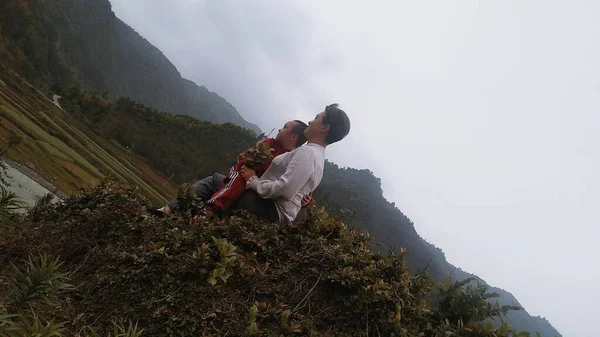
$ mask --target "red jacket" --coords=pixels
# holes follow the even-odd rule
[[[243,178],[239,172],[240,168],[244,165],[244,158],[240,156],[238,158],[238,162],[231,168],[229,173],[224,180],[224,185],[206,202],[207,206],[218,211],[223,211],[230,207],[243,194],[246,189],[246,184]],[[275,138],[268,138],[264,141],[267,142],[273,150],[273,158],[281,154],[288,152]],[[265,173],[272,161],[272,157],[267,163],[253,168],[259,178]]]

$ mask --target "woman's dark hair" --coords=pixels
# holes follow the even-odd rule
[[[294,120],[296,123],[292,129],[292,134],[297,134],[298,138],[297,137],[296,147],[298,147],[304,144],[307,140],[305,135],[304,134],[305,129],[307,128],[307,124],[299,120]]]
[[[339,107],[337,103],[335,103],[330,105],[325,108],[325,113],[323,119],[323,124],[329,125],[330,129],[325,139],[325,141],[328,145],[337,142],[341,140],[347,136],[350,130],[351,126],[350,121],[346,113],[341,109]]]

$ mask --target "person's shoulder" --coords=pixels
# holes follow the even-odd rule
[[[323,156],[324,152],[324,148],[318,145],[312,144],[305,144],[292,151],[294,152],[298,155],[300,155],[307,158],[312,157],[316,159]]]
[[[325,152],[325,147],[322,146],[317,144],[312,143],[308,143],[304,145],[301,147],[306,147],[308,151],[310,151],[314,153],[320,153],[320,154]]]
[[[313,152],[313,151],[310,146],[307,145],[309,144],[305,144],[299,147],[294,150],[293,151],[297,153],[308,153]]]

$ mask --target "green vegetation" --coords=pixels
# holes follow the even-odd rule
[[[30,80],[36,87],[47,89],[54,84],[63,85],[79,82],[84,88],[102,93],[112,100],[122,97],[129,97],[146,105],[178,114],[183,114],[218,123],[233,123],[260,133],[260,128],[242,118],[236,109],[223,98],[201,86],[183,78],[175,67],[160,51],[114,15],[108,0],[90,1],[83,6],[80,2],[71,0],[57,1],[31,0],[2,0],[0,4],[0,60]]]
[[[23,139],[19,135],[14,132],[9,132],[6,142],[7,143],[7,147],[0,152],[0,156],[7,152],[11,147],[17,145],[21,143]]]
[[[13,289],[9,296],[9,306],[13,306],[18,308],[23,307],[29,302],[33,300],[40,300],[49,304],[53,304],[49,297],[50,294],[56,291],[72,289],[72,285],[68,283],[68,277],[63,273],[57,271],[60,266],[58,259],[49,260],[46,255],[41,255],[33,260],[31,256],[23,262],[21,266],[13,266],[14,271],[7,277],[8,283],[12,285]]]
[[[125,98],[109,104],[102,96],[71,86],[53,88],[63,96],[63,108],[68,112],[77,114],[70,118],[61,111],[55,119],[51,113],[44,113],[63,130],[70,130],[66,135],[55,128],[51,130],[62,143],[85,153],[90,162],[101,168],[110,163],[114,165],[121,163],[118,169],[104,170],[123,176],[127,171],[146,178],[148,170],[139,170],[135,164],[126,165],[130,160],[109,160],[121,156],[144,157],[143,165],[152,166],[162,171],[162,177],[173,175],[174,182],[189,182],[215,171],[225,171],[237,154],[255,141],[254,136],[251,132],[230,124],[220,125],[204,122],[185,116],[175,116],[145,106]],[[405,246],[410,253],[402,258],[406,265],[416,271],[426,269],[435,282],[440,282],[453,272],[455,279],[462,280],[470,276],[448,264],[440,250],[421,239],[416,232],[413,225],[398,209],[383,198],[379,180],[366,170],[342,169],[327,162],[324,181],[315,194],[316,198],[323,203],[331,214],[337,214],[344,208],[345,221],[349,226],[367,229],[377,240],[398,251]],[[215,262],[206,279],[217,286],[231,283],[236,264],[240,261],[237,254]],[[528,324],[529,315],[523,310],[509,312],[505,319],[510,322],[517,318],[515,326],[521,329]],[[239,255],[239,248],[229,236],[216,235],[215,240],[225,240],[236,247],[233,251]],[[513,297],[504,295],[500,300],[500,307],[516,303]],[[48,210],[41,212],[32,212],[31,218],[44,219]],[[527,325],[528,331],[538,331],[538,325]],[[244,329],[255,323],[261,331],[259,319],[248,324]],[[29,121],[46,120],[41,114]],[[285,324],[296,329],[294,320]],[[140,321],[146,332],[153,330]],[[365,242],[370,248],[377,247],[373,242]],[[213,236],[207,237],[205,242],[213,242]],[[22,149],[26,140],[15,149]],[[92,155],[85,152],[95,148]],[[79,212],[87,213],[86,207]],[[64,167],[69,162],[60,162]],[[500,323],[496,322],[496,327],[501,328]],[[556,333],[544,334],[551,337]],[[124,320],[130,315],[122,315]],[[96,146],[91,144],[92,137]],[[64,320],[72,319],[69,315]],[[49,126],[54,124],[42,123]]]
[[[50,144],[43,141],[37,141],[42,150],[49,155],[72,163],[75,161],[71,157],[65,154]]]
[[[471,336],[488,337],[529,336],[514,330],[504,323],[495,329],[487,320],[501,317],[508,311],[520,308],[500,306],[487,301],[494,296],[483,286],[469,286],[469,282],[451,283],[435,286],[427,275],[411,273],[404,262],[406,252],[373,253],[368,247],[372,239],[367,233],[348,229],[339,217],[331,217],[322,209],[312,206],[305,221],[289,226],[267,223],[241,212],[220,220],[200,219],[194,224],[189,213],[167,218],[147,217],[140,213],[141,205],[132,190],[110,180],[91,190],[51,206],[43,217],[19,216],[19,226],[0,232],[0,270],[5,281],[0,293],[3,322],[0,332],[43,330],[50,336],[75,335],[163,336],[167,335],[238,336]],[[431,304],[426,300],[435,288],[439,292],[438,301]],[[20,265],[10,266],[16,260],[24,260]]]
[[[328,161],[325,166],[324,179],[314,195],[315,199],[324,205],[330,214],[339,214],[350,227],[360,228],[370,233],[378,243],[371,246],[375,251],[390,249],[398,251],[404,248],[410,252],[406,259],[407,264],[414,272],[427,272],[435,282],[442,282],[450,276],[455,280],[462,281],[474,277],[479,283],[486,284],[483,280],[458,268],[447,261],[443,251],[419,236],[412,221],[397,208],[395,204],[387,201],[383,196],[380,179],[374,176],[372,172],[365,169],[342,168]],[[509,324],[519,329],[528,331],[532,334],[539,331],[544,336],[560,336],[559,332],[545,319],[531,316],[524,310],[510,311],[504,319]],[[520,305],[513,295],[504,290],[496,288],[489,289],[501,295],[498,299],[501,305]]]
[[[12,266],[12,271],[0,279],[0,289],[7,294],[0,304],[0,337],[26,337],[35,336],[39,337],[64,336],[68,332],[75,332],[71,335],[97,337],[101,335],[91,326],[80,326],[79,322],[84,315],[79,315],[73,319],[70,325],[66,322],[57,322],[53,319],[49,321],[44,320],[39,313],[49,311],[61,300],[67,291],[73,291],[74,287],[70,283],[70,277],[65,273],[60,271],[62,263],[56,258],[51,259],[44,255],[34,257],[30,256],[20,264]],[[113,333],[105,336],[139,337],[144,330],[130,323],[126,328],[123,323],[113,319],[112,321]],[[67,329],[73,327],[73,331]]]
[[[20,200],[14,192],[8,191],[5,187],[0,184],[0,227],[13,224],[14,213],[18,210],[25,208],[25,204]]]
[[[139,187],[140,194],[156,203],[166,202],[174,190],[173,186],[165,184],[166,179],[149,166],[144,160],[130,153],[113,142],[109,142],[92,132],[93,127],[79,122],[48,101],[36,91],[26,90],[27,85],[15,75],[11,76],[9,72],[4,72],[0,75],[5,85],[0,88],[0,109],[5,117],[0,125],[0,139],[6,144],[3,148],[3,154],[17,162],[28,163],[41,175],[66,193],[73,193],[84,187],[96,184],[106,176],[112,176],[125,183],[131,183]]]
[[[117,336],[146,334],[155,334],[164,326],[172,334],[188,326],[209,335],[221,335],[227,325],[238,334],[258,334],[279,331],[284,335],[305,335],[311,328],[325,335],[341,331],[321,329],[335,317],[360,331],[348,334],[386,335],[380,329],[394,329],[399,319],[408,336],[425,324],[432,337],[445,328],[444,334],[488,336],[493,327],[475,322],[483,317],[492,318],[516,301],[512,295],[500,289],[489,289],[500,294],[498,306],[489,307],[485,283],[441,288],[430,294],[431,307],[413,302],[424,295],[415,290],[415,282],[427,283],[425,273],[436,283],[442,283],[450,276],[464,284],[473,276],[448,263],[442,251],[419,236],[412,222],[393,204],[383,198],[380,181],[368,170],[343,169],[327,162],[324,181],[314,195],[330,214],[339,214],[347,226],[368,231],[375,240],[357,239],[355,247],[337,240],[335,225],[325,236],[314,230],[315,215],[307,214],[302,221],[284,231],[242,216],[209,226],[200,232],[182,219],[165,220],[147,219],[133,209],[105,208],[98,199],[111,205],[123,195],[109,190],[101,197],[79,196],[62,208],[42,201],[23,219],[0,206],[1,226],[10,220],[19,224],[1,232],[2,250],[27,261],[30,252],[54,254],[58,251],[64,260],[63,268],[74,273],[73,283],[82,288],[69,291],[66,300],[51,310],[34,300],[34,310],[12,314],[0,305],[0,327],[12,326],[0,336],[48,335]],[[246,122],[226,100],[183,78],[161,52],[113,15],[108,0],[87,1],[83,7],[78,1],[0,0],[0,111],[3,117],[0,127],[0,151],[9,158],[28,166],[69,195],[85,187],[94,186],[107,176],[138,187],[135,194],[160,205],[177,192],[173,183],[190,182],[215,171],[224,172],[239,152],[254,142],[254,133],[232,124],[216,125],[185,116],[170,115],[161,110],[190,115],[217,123],[231,122],[258,132],[255,126]],[[539,331],[546,336],[560,335],[545,319],[530,316],[525,310],[509,311],[504,320],[520,330]],[[354,259],[364,245],[383,254],[388,247],[400,253],[399,260],[415,273],[389,263],[394,260],[375,254],[365,260]],[[355,308],[327,301],[326,282],[337,285],[340,296]],[[304,265],[290,256],[319,253],[326,262],[320,266],[312,259]],[[56,107],[34,88],[39,88],[47,97],[59,92],[64,111]],[[123,298],[116,298],[107,290],[111,281],[118,282]],[[183,275],[178,268],[188,268],[190,254],[199,269]],[[330,256],[332,245],[337,245],[346,260],[339,261]],[[10,276],[9,255],[1,254],[3,272]],[[99,311],[108,307],[117,311],[119,317],[108,318]],[[494,321],[500,337],[511,333],[498,320]],[[364,275],[369,258],[382,263]],[[107,278],[87,283],[90,270]],[[401,306],[381,295],[391,292],[401,300]],[[281,301],[265,296],[267,291],[288,301],[280,309]],[[32,240],[17,246],[17,232]],[[335,310],[318,318],[315,310]],[[140,288],[128,289],[132,280],[141,284]],[[150,286],[147,298],[136,298]],[[331,270],[338,271],[336,282],[332,282]],[[151,288],[156,284],[166,284],[163,290]],[[351,266],[345,273],[338,270],[339,266]],[[404,283],[398,284],[389,275],[395,275]],[[311,238],[324,247],[305,242]],[[63,248],[50,244],[53,237]],[[84,297],[95,288],[100,293]],[[139,318],[140,326],[127,320]],[[257,253],[254,261],[245,254]],[[477,308],[479,317],[468,314]],[[98,326],[89,325],[101,316]],[[253,278],[239,272],[252,271]],[[283,264],[274,254],[283,254]],[[149,233],[130,232],[141,228]],[[122,239],[133,245],[124,248]],[[52,227],[58,231],[46,237]],[[95,299],[105,306],[93,306]],[[290,241],[282,236],[305,240]]]
[[[71,86],[53,88],[62,96],[63,109],[68,112],[78,112],[73,118],[63,117],[53,119],[62,130],[71,130],[65,134],[55,127],[52,131],[61,142],[87,154],[90,162],[101,168],[111,162],[113,166],[121,162],[119,169],[103,170],[117,176],[133,174],[145,177],[148,170],[139,170],[134,164],[126,165],[130,160],[109,160],[124,154],[131,157],[137,155],[145,158],[144,165],[150,165],[160,170],[163,177],[171,176],[176,183],[190,182],[215,171],[224,172],[232,162],[237,154],[255,141],[253,133],[230,124],[220,125],[200,121],[186,116],[175,116],[148,107],[125,98],[109,104],[102,96]],[[446,262],[442,252],[420,238],[414,229],[413,225],[398,209],[383,198],[379,180],[366,170],[342,169],[327,162],[324,181],[315,194],[316,198],[325,205],[331,214],[337,214],[344,208],[345,222],[351,226],[365,229],[386,246],[398,251],[404,246],[411,253],[403,258],[408,267],[416,271],[426,269],[435,282],[442,282],[449,274],[460,281],[471,276],[453,267]],[[529,316],[523,309],[515,312],[509,312],[505,319],[520,329],[539,331],[539,325],[530,324]],[[213,282],[217,284],[230,279],[231,267],[225,264],[211,270]],[[504,293],[500,301],[501,306],[511,305],[517,301],[509,294]],[[551,331],[544,331],[548,337],[556,334]],[[46,117],[36,115],[39,120],[44,121]],[[95,148],[93,155],[85,152]],[[380,249],[372,242],[369,247]],[[214,237],[218,239],[231,239],[228,237]],[[95,146],[91,144],[91,138],[95,139]],[[63,167],[70,162],[60,162]],[[129,180],[132,184],[136,184],[136,180]],[[54,124],[42,123],[49,126]]]
[[[78,115],[86,126],[105,139],[114,139],[123,147],[127,147],[147,160],[154,167],[167,176],[173,175],[173,181],[183,183],[195,180],[216,172],[226,172],[235,161],[238,154],[255,143],[256,137],[251,131],[229,123],[219,125],[182,115],[172,115],[163,111],[150,108],[126,98],[121,98],[110,105],[102,96],[80,89],[73,85],[53,88],[62,96],[63,107],[67,111],[81,111]]]

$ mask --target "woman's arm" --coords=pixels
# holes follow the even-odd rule
[[[296,152],[288,165],[284,174],[278,179],[274,181],[261,180],[254,176],[249,178],[246,185],[247,188],[254,190],[264,199],[275,199],[282,198],[288,200],[292,198],[306,183],[313,173],[314,167],[314,159],[312,150],[308,148],[299,148]]]

